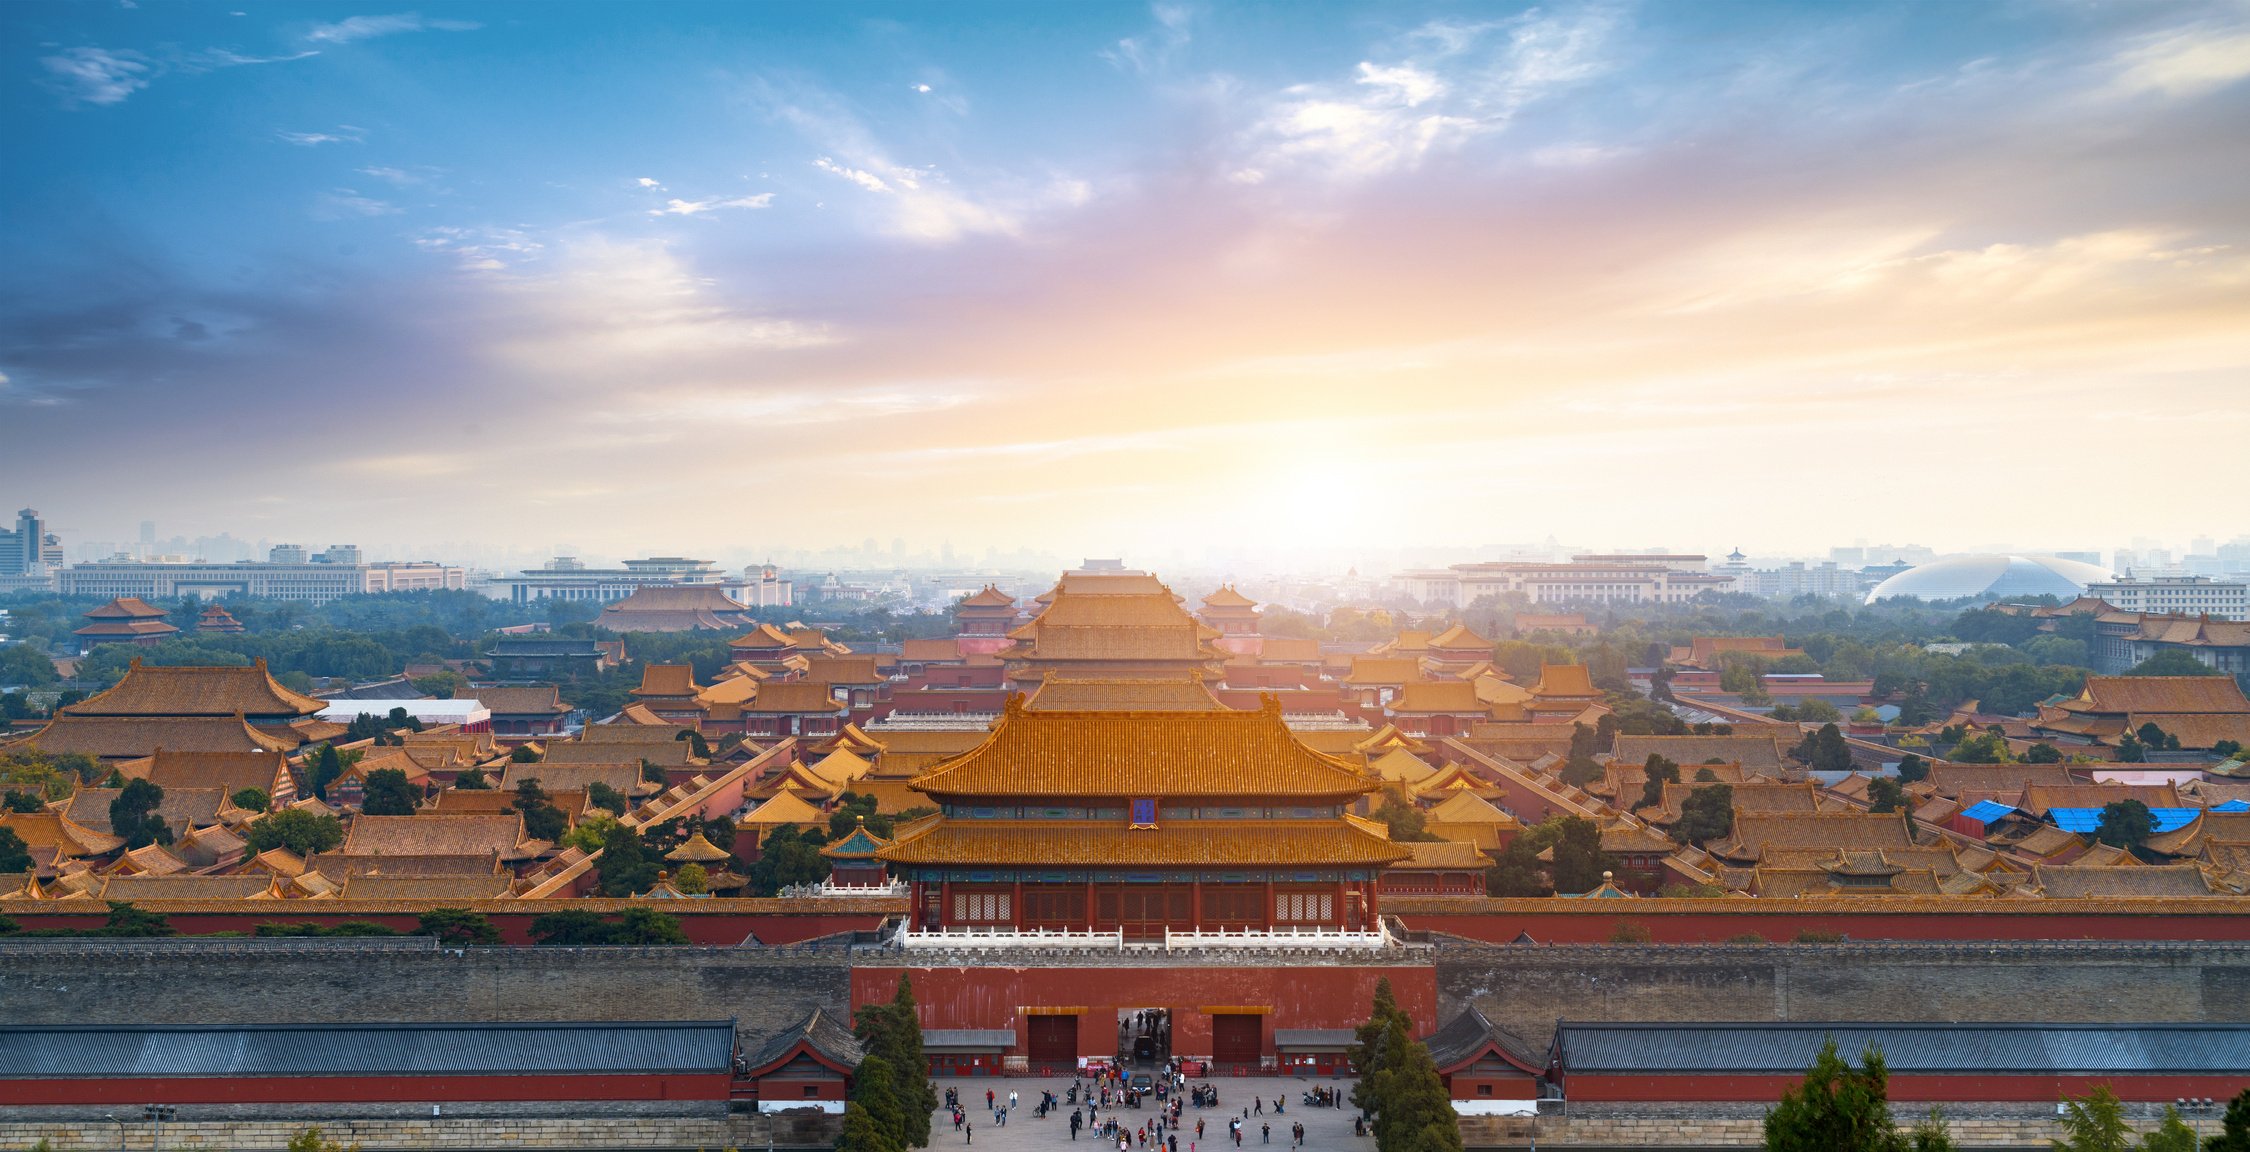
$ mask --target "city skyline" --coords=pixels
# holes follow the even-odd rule
[[[300,5],[20,5],[5,10],[4,146],[39,163],[0,192],[11,266],[0,278],[0,481],[58,524],[159,522],[320,545],[472,537],[521,552],[561,538],[611,557],[743,536],[797,546],[903,535],[915,548],[1159,555],[1204,539],[1241,551],[1473,549],[1490,540],[1720,541],[1771,554],[1817,554],[1842,538],[1913,540],[1964,552],[2007,539],[2105,551],[2129,539],[2233,538],[2248,526],[2200,453],[2149,449],[2185,427],[2224,445],[2245,430],[2245,216],[2230,165],[2246,148],[2250,20],[2239,5],[2060,8],[1330,5],[1311,10],[1184,6],[810,8],[438,5],[411,12]]]

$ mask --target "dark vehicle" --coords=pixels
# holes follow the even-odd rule
[[[1134,1090],[1144,1092],[1150,1090],[1154,1083],[1152,1076],[1146,1072],[1137,1072],[1131,1078],[1128,1085]]]

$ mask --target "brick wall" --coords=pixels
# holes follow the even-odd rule
[[[426,1149],[471,1152],[516,1149],[598,1150],[766,1148],[769,1140],[776,1148],[827,1148],[834,1144],[837,1118],[795,1112],[773,1117],[744,1113],[722,1118],[481,1118],[352,1119],[320,1123],[324,1138],[373,1152]],[[135,1115],[122,1128],[113,1122],[0,1122],[0,1148],[27,1148],[44,1139],[55,1152],[145,1152],[152,1147],[153,1125]],[[164,1125],[162,1148],[182,1152],[279,1152],[307,1123],[243,1121],[196,1122],[180,1121]]]

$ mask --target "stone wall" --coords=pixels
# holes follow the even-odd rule
[[[2106,942],[1974,945],[1919,942],[1876,944],[1696,946],[1443,946],[1437,952],[1441,1016],[1448,1018],[1470,1003],[1544,1052],[1558,1019],[1655,1022],[1820,1020],[1894,1022],[2020,1021],[2037,1022],[2193,1022],[2250,1020],[2250,944]]]
[[[271,947],[281,941],[91,941],[64,948],[0,944],[0,1019],[26,1024],[299,1022],[327,1018],[384,1021],[519,1021],[736,1019],[747,1038],[793,1026],[814,1005],[845,1013],[850,993],[846,955],[841,949],[629,948],[508,948],[405,950],[380,946]]]
[[[1724,1111],[1673,1110],[1670,1114],[1564,1115],[1529,1117],[1473,1116],[1459,1119],[1464,1147],[1481,1151],[1514,1152],[1536,1148],[1560,1152],[1565,1149],[1682,1150],[1758,1149],[1763,1147],[1762,1115],[1738,1109]],[[2045,1152],[2063,1132],[2051,1115],[1970,1115],[1947,1115],[1947,1128],[1958,1148]],[[1926,1107],[1909,1103],[1894,1104],[1894,1119],[1907,1126],[1927,1113]],[[2216,1134],[2221,1128],[2216,1118],[2192,1117],[2187,1121],[2202,1134]],[[2140,1130],[2154,1129],[2154,1115],[2134,1118]]]
[[[430,1149],[475,1152],[520,1149],[533,1150],[736,1149],[793,1148],[832,1148],[836,1129],[835,1117],[793,1112],[773,1117],[749,1113],[709,1118],[486,1118],[346,1119],[318,1124],[325,1139],[371,1152]],[[135,1110],[124,1125],[108,1122],[0,1122],[0,1149],[28,1148],[44,1139],[55,1152],[146,1152],[153,1147],[154,1127]],[[168,1152],[279,1152],[307,1123],[262,1121],[178,1122],[164,1124],[161,1147]]]

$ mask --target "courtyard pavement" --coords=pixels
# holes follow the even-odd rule
[[[1253,1106],[1253,1097],[1263,1098],[1263,1111],[1247,1120],[1242,1149],[1289,1152],[1291,1124],[1303,1123],[1307,1128],[1305,1148],[1318,1152],[1374,1152],[1373,1136],[1354,1137],[1351,1123],[1357,1111],[1348,1104],[1352,1078],[1269,1077],[1189,1079],[1190,1088],[1205,1083],[1218,1087],[1219,1103],[1209,1108],[1183,1107],[1179,1135],[1179,1152],[1223,1152],[1233,1152],[1226,1121]],[[931,1147],[966,1146],[981,1152],[1052,1152],[1073,1148],[1101,1152],[1104,1142],[1087,1129],[1073,1143],[1069,1126],[1070,1105],[1064,1104],[1044,1120],[1032,1114],[1043,1089],[1065,1100],[1072,1081],[1066,1077],[1003,1076],[935,1079],[940,1100],[948,1088],[958,1089],[971,1133],[955,1132],[949,1112],[942,1109],[933,1117]],[[1152,1097],[1139,1109],[1124,1107],[1101,1110],[1133,1128],[1158,1116],[1158,1104]],[[1301,1095],[1317,1085],[1341,1091],[1347,1100],[1343,1108],[1302,1106]],[[995,1126],[993,1114],[983,1106],[987,1089],[1003,1104],[1012,1089],[1021,1101],[1004,1126]],[[1260,1146],[1260,1124],[1271,1124],[1270,1142]],[[1205,1120],[1205,1136],[1198,1140],[1193,1129],[1198,1118]],[[1274,1115],[1275,1097],[1287,1099],[1281,1115]]]

